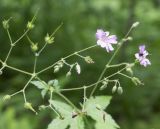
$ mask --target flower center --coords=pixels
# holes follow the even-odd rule
[[[143,55],[143,53],[139,53],[139,56],[142,57]]]

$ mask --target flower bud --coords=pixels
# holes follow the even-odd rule
[[[133,38],[129,36],[130,37],[127,37],[128,42],[129,41],[132,41],[133,39]]]
[[[48,44],[52,44],[54,41],[54,37],[50,37],[48,33],[45,38],[45,42]]]
[[[117,90],[118,94],[122,95],[121,94],[123,93],[123,89],[120,85]]]
[[[9,29],[9,20],[5,20],[3,21],[2,22],[4,30],[5,29]]]
[[[115,93],[117,90],[117,86],[115,84],[112,89],[112,93]]]
[[[81,68],[79,64],[77,62],[76,66],[76,70],[79,75],[81,72]]]
[[[84,56],[85,61],[90,64],[93,63],[94,63],[94,62],[90,56],[86,56],[85,58]]]
[[[34,43],[36,44],[32,44],[31,47],[32,51],[34,51],[34,52],[38,50],[38,43]]]
[[[69,71],[68,73],[67,71],[66,77],[71,76],[71,71]]]
[[[55,88],[51,87],[48,89],[52,92],[55,90],[53,89]]]
[[[30,110],[36,113],[37,115],[37,113],[34,108],[33,108],[31,103],[27,102],[25,102],[24,107],[25,108]]]
[[[10,95],[6,95],[3,97],[3,101],[7,101],[11,99],[11,96]]]
[[[34,28],[34,24],[33,23],[29,21],[27,24],[27,29],[31,30],[32,29]]]
[[[139,85],[143,84],[138,78],[134,77],[133,76],[132,81],[135,85]]]
[[[107,89],[108,83],[107,81],[103,81],[102,84],[103,84],[100,88],[100,90],[104,90],[106,87]]]
[[[59,66],[56,65],[54,68],[54,73],[57,73],[59,70]]]
[[[134,24],[133,22],[132,28],[134,28],[138,26],[139,24],[139,22],[135,22]]]
[[[40,112],[42,110],[45,110],[47,107],[44,105],[40,105],[39,108]]]

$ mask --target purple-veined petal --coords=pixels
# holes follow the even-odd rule
[[[103,38],[106,34],[102,29],[98,29],[96,33],[96,38],[99,39]]]

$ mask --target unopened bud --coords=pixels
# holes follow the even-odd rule
[[[104,90],[106,87],[107,89],[108,83],[107,81],[103,81],[102,84],[103,84],[100,88],[100,90]]]
[[[54,73],[58,72],[60,68],[59,67],[57,64],[54,68]]]
[[[138,78],[134,77],[133,76],[132,81],[135,85],[142,85],[143,84]]]
[[[133,22],[132,28],[133,28],[137,27],[140,23],[139,22],[135,22],[134,24]]]
[[[84,58],[86,62],[90,64],[90,63],[94,63],[94,62],[90,56],[87,56]]]
[[[81,68],[79,64],[77,63],[75,68],[76,68],[77,73],[80,74],[81,72]]]
[[[117,90],[118,94],[122,95],[121,94],[123,93],[123,89],[120,85]]]
[[[34,28],[34,24],[32,22],[28,22],[27,25],[27,29],[31,30],[32,29]]]
[[[11,99],[11,96],[10,95],[6,95],[3,97],[3,101],[7,101]]]
[[[112,93],[115,93],[117,90],[117,86],[115,84],[112,89]]]
[[[130,37],[127,37],[128,42],[129,41],[132,41],[133,39],[133,38],[129,36]]]

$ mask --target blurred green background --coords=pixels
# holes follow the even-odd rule
[[[124,91],[123,95],[114,95],[112,102],[107,111],[111,113],[122,129],[160,129],[160,75],[159,71],[160,59],[160,0],[0,0],[0,22],[12,16],[13,19],[10,25],[10,31],[13,39],[15,40],[23,33],[27,23],[32,17],[37,9],[40,8],[40,10],[36,22],[36,27],[29,34],[32,40],[39,43],[41,47],[44,43],[44,38],[47,33],[52,33],[57,26],[63,21],[64,25],[56,35],[55,43],[47,47],[45,51],[42,54],[38,62],[38,70],[40,70],[51,64],[60,58],[80,49],[96,44],[95,33],[97,28],[102,28],[109,31],[113,34],[116,34],[120,40],[127,31],[134,21],[139,21],[141,25],[132,32],[133,41],[125,44],[125,45],[114,61],[115,64],[124,61],[133,62],[134,58],[134,53],[138,51],[138,45],[144,43],[145,43],[150,54],[150,58],[152,65],[146,68],[139,66],[134,67],[134,74],[140,78],[146,84],[143,86],[134,86],[131,81],[124,78],[120,78]],[[20,94],[5,104],[0,100],[0,129],[45,129],[53,117],[53,112],[49,110],[41,111],[39,115],[35,115],[31,112],[24,109],[23,106],[23,96]],[[98,77],[107,61],[111,55],[101,48],[95,48],[81,54],[84,55],[89,55],[94,59],[95,64],[86,64],[83,60],[79,59],[78,60],[82,68],[82,74],[78,76],[75,72],[69,79],[64,76],[68,69],[64,68],[57,74],[53,74],[53,69],[41,74],[41,78],[47,81],[55,78],[59,79],[62,86],[66,88],[80,86],[93,83]],[[13,51],[9,60],[8,59],[8,64],[25,70],[32,71],[31,67],[33,66],[34,57],[27,40],[26,36]],[[27,81],[28,77],[11,70],[5,69],[0,77],[0,97],[6,94],[11,94],[21,89]],[[40,104],[44,104],[48,101],[41,98],[40,93],[34,86],[29,86],[26,93],[28,101],[32,102],[36,110]],[[4,59],[9,49],[9,40],[5,31],[1,24],[0,31],[0,58]],[[64,94],[76,104],[82,101],[82,92],[72,92],[66,93]],[[105,94],[112,95],[110,86],[102,93],[96,93],[99,94]],[[73,62],[78,59],[74,57],[67,62]],[[111,69],[108,74],[113,72]]]

